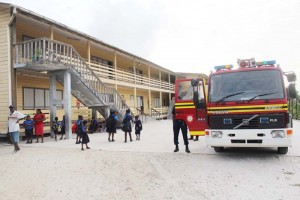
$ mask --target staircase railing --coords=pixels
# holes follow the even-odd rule
[[[161,113],[153,108],[151,108],[151,116],[155,118],[156,120],[160,120],[161,118]]]
[[[138,113],[137,114],[139,115],[140,119],[143,123],[146,123],[146,118],[147,114],[144,113],[141,109],[137,108],[135,108]]]
[[[67,44],[44,37],[45,38],[40,38],[26,41],[14,44],[15,62],[16,64],[37,63],[43,64],[52,63],[59,63],[65,65],[66,69],[72,70],[82,79],[84,83],[102,102],[105,105],[113,107],[124,114],[123,110],[129,109],[128,105],[122,101],[122,98],[114,88],[107,87],[103,83],[93,71],[72,45]]]

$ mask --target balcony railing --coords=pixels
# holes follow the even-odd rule
[[[123,82],[130,83],[157,88],[161,89],[174,91],[174,84],[165,81],[161,81],[152,77],[149,77],[145,75],[138,74],[134,74],[134,72],[127,71],[123,69],[119,68],[116,69],[112,66],[99,63],[89,62],[91,63],[88,63],[93,70],[96,74],[103,78],[110,79],[117,81],[121,81]]]

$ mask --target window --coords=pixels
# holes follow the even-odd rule
[[[160,107],[160,99],[158,97],[154,97],[154,107]]]
[[[29,109],[34,109],[38,108],[43,109],[49,109],[49,97],[50,99],[49,91],[48,89],[32,88],[23,88],[23,108],[24,110]],[[59,90],[57,90],[56,93],[56,99],[62,100],[63,98],[63,91]],[[57,108],[58,108],[62,109],[63,107],[58,105]]]

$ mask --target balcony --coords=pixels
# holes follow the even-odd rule
[[[94,72],[96,74],[105,82],[116,83],[118,82],[118,84],[127,86],[129,84],[133,84],[139,87],[143,88],[147,87],[164,90],[169,92],[173,92],[174,90],[175,84],[171,83],[151,77],[145,75],[137,74],[133,74],[135,73],[128,70],[127,70],[119,68],[114,69],[116,68],[113,66],[107,65],[100,63],[93,62],[89,62],[86,60],[87,63]]]

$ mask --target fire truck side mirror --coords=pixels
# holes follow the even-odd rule
[[[295,82],[296,80],[296,74],[293,72],[284,72],[284,74],[287,78],[288,82]]]
[[[199,81],[199,79],[192,79],[191,81],[191,85],[194,87],[198,85]]]
[[[296,87],[295,89],[295,84],[293,83],[289,85],[288,88],[288,94],[289,98],[296,98],[297,96]]]

